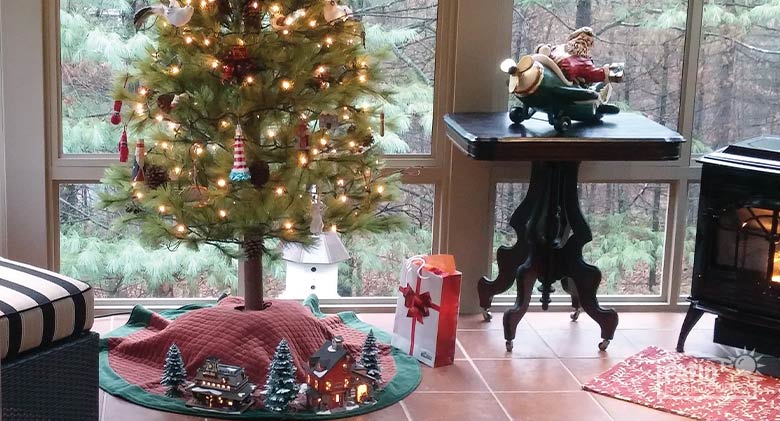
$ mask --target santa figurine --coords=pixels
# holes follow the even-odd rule
[[[593,47],[595,35],[590,27],[581,27],[570,34],[566,43],[551,47],[547,45],[541,45],[537,47],[537,53],[548,55],[557,64],[568,80],[582,86],[586,86],[601,82],[622,82],[623,73],[622,64],[611,64],[598,67],[594,64],[591,53]]]
[[[565,77],[571,82],[584,88],[591,88],[598,93],[602,103],[600,111],[607,113],[614,113],[618,112],[618,107],[612,104],[606,104],[611,94],[611,87],[610,82],[622,82],[625,66],[621,63],[615,63],[598,67],[594,63],[591,53],[594,43],[595,35],[591,27],[582,27],[569,34],[567,43],[552,46],[545,44],[537,46],[535,53],[548,56],[556,63]]]

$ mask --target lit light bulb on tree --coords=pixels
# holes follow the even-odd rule
[[[181,69],[179,66],[175,65],[170,68],[170,73],[173,75],[177,75],[180,73]]]
[[[276,195],[278,196],[282,196],[284,193],[284,188],[282,187],[277,187],[275,190]]]
[[[218,214],[219,218],[223,219],[227,217],[228,214],[226,210],[224,209],[220,209],[218,212]]]

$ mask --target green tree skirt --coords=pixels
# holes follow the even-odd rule
[[[396,375],[376,395],[376,404],[361,406],[351,410],[331,413],[295,412],[277,413],[265,410],[253,408],[239,415],[233,414],[224,414],[187,407],[184,400],[151,393],[136,385],[129,383],[112,369],[109,363],[109,338],[126,337],[148,326],[152,311],[137,305],[125,325],[107,334],[101,339],[100,362],[100,387],[107,393],[148,408],[182,414],[230,419],[332,419],[349,417],[375,411],[389,406],[399,401],[414,391],[421,381],[421,370],[417,361],[395,348],[390,348],[396,367]],[[342,312],[337,315],[350,328],[366,333],[373,330],[377,340],[390,344],[391,335],[361,321],[354,312]],[[158,313],[165,318],[172,320],[190,311],[206,307],[209,305],[189,305],[173,310],[168,310]],[[304,304],[319,318],[326,317],[319,309],[316,298],[309,297]],[[253,379],[255,384],[262,385],[265,379]]]

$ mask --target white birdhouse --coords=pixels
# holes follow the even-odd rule
[[[286,244],[283,249],[283,258],[286,262],[286,288],[279,298],[286,299],[303,299],[314,293],[320,298],[339,298],[337,288],[339,263],[350,259],[350,257],[337,232],[330,231],[322,232],[323,224],[320,209],[321,205],[316,201],[312,205],[312,223],[311,230],[315,237],[313,245],[307,248],[297,243]]]

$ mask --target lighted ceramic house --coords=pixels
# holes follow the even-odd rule
[[[188,387],[193,397],[185,404],[188,406],[218,412],[239,414],[251,406],[254,402],[252,394],[256,386],[249,381],[244,369],[240,367],[221,364],[217,358],[213,357],[207,359],[199,369],[193,381]]]
[[[290,299],[303,299],[314,293],[320,298],[339,298],[337,288],[339,263],[349,260],[350,256],[343,244],[338,233],[330,230],[323,232],[323,224],[320,212],[320,204],[315,202],[312,206],[312,216],[311,231],[315,236],[314,242],[310,247],[305,247],[299,244],[289,244],[284,247],[282,259],[286,261],[286,288],[279,298]]]
[[[306,368],[306,393],[308,407],[315,411],[332,411],[373,402],[374,398],[375,387],[378,383],[374,377],[368,375],[363,367],[356,363],[344,347],[342,338],[337,336],[323,345],[315,354],[310,357],[308,366]]]

